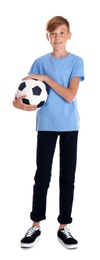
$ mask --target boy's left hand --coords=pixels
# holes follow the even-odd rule
[[[34,79],[42,81],[44,81],[45,75],[37,74],[32,74],[30,75],[29,75],[23,78],[22,80]]]

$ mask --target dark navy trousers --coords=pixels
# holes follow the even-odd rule
[[[45,219],[46,217],[46,204],[47,194],[51,179],[51,175],[53,158],[55,150],[57,139],[59,136],[59,160],[60,164],[59,183],[59,214],[57,218],[58,222],[61,224],[67,224],[72,222],[72,218],[71,216],[73,201],[74,193],[75,173],[76,169],[77,153],[77,149],[78,131],[64,132],[39,131],[37,134],[37,154],[36,159],[37,167],[34,179],[33,191],[32,210],[30,214],[31,221],[32,220],[38,222]]]

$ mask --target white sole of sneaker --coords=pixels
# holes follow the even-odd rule
[[[73,244],[71,245],[65,244],[59,237],[57,238],[60,243],[66,248],[69,249],[77,249],[78,248],[78,244]]]
[[[35,240],[34,242],[30,243],[21,243],[20,241],[20,247],[23,248],[29,248],[35,246],[38,241],[40,240],[40,236],[38,236]]]

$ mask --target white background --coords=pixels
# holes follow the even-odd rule
[[[47,259],[52,259],[56,256],[56,259],[88,259],[91,257],[98,259],[100,258],[99,246],[100,218],[99,200],[100,194],[99,176],[100,168],[99,160],[100,139],[99,134],[100,130],[99,115],[99,71],[100,47],[99,27],[100,23],[99,0],[85,1],[77,0],[63,1],[41,1],[23,0],[11,1],[4,0],[0,2],[0,165],[1,169],[0,180],[0,252],[2,259],[9,256],[9,259]],[[72,233],[79,241],[79,249],[71,251],[67,250],[58,243],[56,235],[58,225],[57,221],[58,209],[58,190],[59,168],[59,154],[58,143],[53,162],[51,184],[48,192],[47,207],[47,219],[41,223],[42,232],[41,241],[33,248],[26,250],[20,249],[20,240],[25,234],[28,228],[31,226],[30,215],[32,200],[33,181],[35,170],[36,142],[35,121],[35,112],[26,112],[15,109],[12,105],[13,98],[18,85],[22,78],[26,76],[34,59],[52,50],[45,36],[45,27],[46,23],[51,17],[56,15],[60,15],[66,17],[69,21],[71,25],[72,37],[68,44],[67,50],[80,56],[84,59],[85,69],[85,81],[80,84],[79,91],[77,96],[81,123],[78,146],[78,158],[76,175],[75,196],[73,207],[73,218]]]

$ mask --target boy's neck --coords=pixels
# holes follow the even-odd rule
[[[58,51],[54,51],[54,49],[52,53],[51,51],[51,55],[57,58],[59,58],[63,57],[68,56],[69,52],[66,51],[66,50],[62,52]]]

